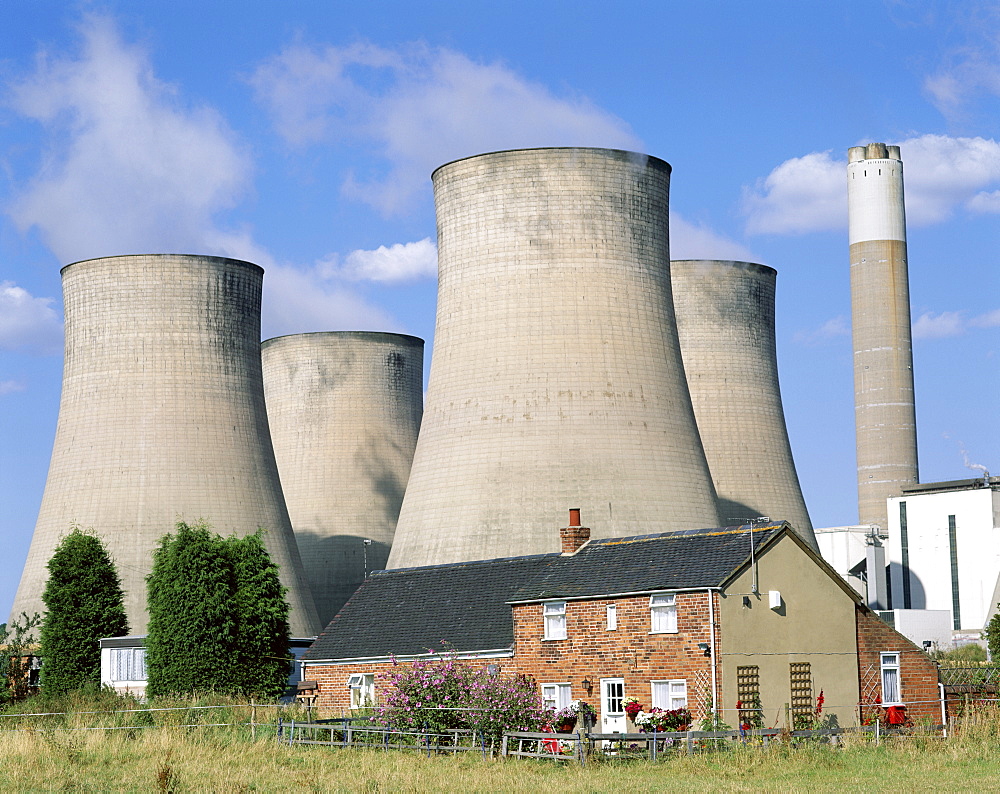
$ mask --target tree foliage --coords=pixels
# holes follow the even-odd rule
[[[995,662],[1000,661],[1000,604],[998,604],[998,610],[988,623],[983,633],[983,635],[986,641],[990,659]]]
[[[235,591],[233,599],[237,632],[236,644],[233,655],[234,664],[232,681],[235,691],[248,695],[279,697],[285,689],[288,675],[288,640],[289,636],[288,607],[284,597],[286,590],[280,583],[277,566],[271,560],[263,542],[261,530],[254,534],[241,538],[230,537],[226,542],[235,578]]]
[[[275,696],[284,691],[288,667],[288,609],[276,566],[270,561],[259,532],[248,537],[223,539],[202,522],[192,526],[178,521],[175,533],[165,536],[154,553],[153,569],[147,580],[149,627],[146,641],[148,682],[147,691],[151,696],[212,690],[252,696]]]
[[[47,565],[49,575],[42,598],[46,608],[40,631],[40,654],[44,661],[41,673],[41,684],[48,693],[59,694],[89,686],[100,686],[100,653],[99,640],[104,637],[122,636],[128,634],[128,623],[123,602],[124,595],[115,566],[103,544],[99,538],[74,526],[58,545]]]

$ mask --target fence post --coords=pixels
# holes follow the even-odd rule
[[[694,751],[692,731],[688,729],[686,737],[686,755],[692,755]]]
[[[283,737],[283,720],[279,715],[278,720],[276,737],[279,743],[280,743]]]
[[[294,741],[295,727],[295,721],[294,719],[290,721],[289,735],[289,739],[288,743],[290,747]]]

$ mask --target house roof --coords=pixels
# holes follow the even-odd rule
[[[571,599],[689,588],[721,587],[750,562],[750,536],[758,552],[782,534],[795,535],[784,522],[756,528],[738,527],[679,531],[631,537],[591,540],[573,555],[546,554],[375,572],[354,594],[302,658],[306,661],[352,659],[418,655],[446,649],[461,653],[511,648],[514,638],[510,603],[560,598]]]
[[[513,645],[513,623],[509,601],[515,591],[537,575],[559,555],[555,553],[374,572],[327,626],[303,657],[304,661],[417,655],[445,649],[460,652],[506,649]]]
[[[510,600],[520,602],[557,598],[583,598],[628,593],[721,586],[750,560],[750,527],[730,527],[715,529],[688,530],[629,537],[592,540],[572,556],[561,557],[540,575],[517,590]],[[752,529],[755,552],[788,527],[783,522]]]

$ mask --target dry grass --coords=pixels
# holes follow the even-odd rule
[[[908,791],[994,789],[1000,764],[1000,714],[994,709],[970,715],[962,724],[960,734],[951,739],[892,739],[877,746],[858,739],[839,749],[816,745],[794,748],[777,744],[768,749],[737,746],[728,752],[676,758],[661,763],[597,761],[584,768],[547,762],[485,760],[475,753],[454,757],[427,757],[417,754],[278,745],[271,737],[251,741],[242,730],[213,728],[154,727],[135,731],[69,731],[51,727],[0,733],[0,790],[225,792],[297,790],[358,792],[419,791],[515,792],[544,790],[649,792],[656,791],[826,791],[843,790]]]

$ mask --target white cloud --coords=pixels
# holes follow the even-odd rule
[[[978,193],[971,198],[966,205],[971,211],[989,214],[1000,214],[1000,190],[997,191],[987,192],[986,191]]]
[[[339,265],[335,256],[324,263],[325,272],[351,281],[365,280],[378,282],[389,283],[437,277],[437,246],[428,238],[415,242],[382,246],[374,250],[356,250],[346,256],[343,265]]]
[[[957,336],[964,332],[964,326],[963,313],[959,311],[951,312],[946,311],[941,313],[927,312],[922,313],[912,325],[912,337],[918,340],[943,338]]]
[[[688,221],[676,212],[670,211],[670,250],[672,259],[709,259],[747,261],[756,261],[748,249],[736,242],[714,231],[703,224],[696,224]]]
[[[429,173],[436,167],[451,160],[493,150],[550,146],[593,146],[639,149],[643,147],[624,122],[581,97],[560,98],[501,63],[477,63],[459,52],[416,45],[388,49],[368,44],[313,49],[297,43],[260,66],[251,79],[259,100],[268,108],[280,133],[294,146],[339,139],[374,148],[386,166],[383,176],[349,175],[344,184],[345,192],[386,212],[402,211],[429,182]]]
[[[0,350],[22,350],[45,355],[61,353],[63,341],[63,331],[61,319],[51,305],[55,299],[35,297],[11,281],[2,281],[0,285]]]
[[[1000,308],[969,319],[969,325],[976,327],[988,328],[1000,326]]]
[[[938,313],[928,311],[921,313],[912,326],[912,335],[915,340],[922,340],[946,338],[959,336],[965,334],[972,328],[990,328],[1000,326],[1000,308],[979,315],[968,317],[966,311],[946,311]]]
[[[40,54],[35,72],[11,87],[12,108],[41,125],[49,152],[34,179],[7,209],[23,231],[35,225],[49,246],[63,262],[115,254],[171,251],[234,254],[228,247],[232,233],[217,227],[213,215],[234,205],[250,187],[251,160],[216,110],[182,103],[175,89],[156,79],[147,52],[121,40],[113,24],[106,18],[91,15],[81,24],[82,48],[76,57],[50,58]]]
[[[793,342],[807,346],[816,346],[838,338],[847,337],[851,335],[850,325],[846,317],[840,315],[826,321],[816,329],[796,331],[793,335]]]
[[[26,390],[26,385],[22,382],[10,380],[0,381],[0,396],[7,394]]]
[[[986,95],[1000,96],[1000,9],[992,2],[980,2],[963,9],[959,8],[949,10],[949,26],[965,33],[965,39],[959,46],[945,53],[943,65],[934,73],[926,76],[923,86],[931,101],[944,116],[952,120],[960,120],[976,100]]]
[[[1000,144],[992,139],[923,135],[899,142],[904,165],[907,221],[910,226],[930,225],[945,220],[959,207],[965,206],[978,212],[1000,212],[1000,202],[988,189],[1000,183]],[[844,228],[847,222],[846,193],[846,157],[836,160],[828,150],[787,160],[752,188],[744,188],[743,211],[747,218],[746,229],[748,233],[794,234]]]
[[[183,102],[177,89],[156,79],[148,52],[122,40],[110,19],[89,15],[81,25],[82,47],[78,56],[51,59],[41,54],[34,73],[12,86],[11,105],[20,114],[41,124],[49,151],[33,181],[7,208],[22,231],[36,226],[47,244],[63,262],[116,254],[152,252],[207,253],[243,258],[265,267],[262,326],[268,334],[355,328],[395,329],[393,318],[314,268],[278,265],[268,251],[256,243],[249,228],[226,228],[216,220],[219,213],[236,205],[251,189],[253,165],[248,152],[215,109]],[[21,300],[10,319],[0,318],[0,346],[9,338],[26,345],[32,328],[60,326],[46,299],[21,299],[19,293],[3,293]]]
[[[793,234],[845,227],[847,218],[845,162],[834,160],[830,151],[812,153],[785,161],[776,168],[753,188],[744,187],[743,212],[748,218],[746,226],[747,233]]]
[[[273,265],[266,270],[262,300],[262,337],[267,338],[280,335],[315,331],[348,330],[402,331],[397,322],[383,310],[367,302],[352,290],[325,275],[322,266],[305,269],[289,266]]]

